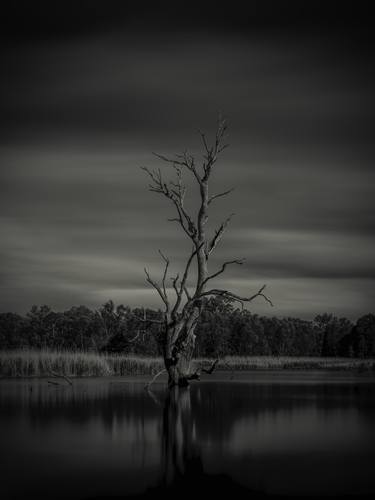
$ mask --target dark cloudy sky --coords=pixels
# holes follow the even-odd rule
[[[176,2],[173,8],[164,3],[150,10],[146,6],[129,9],[128,2],[29,2],[24,6],[18,2],[2,16],[1,36],[0,247],[1,310],[25,312],[33,304],[46,303],[59,309],[81,304],[96,306],[109,299],[131,305],[159,305],[158,299],[144,281],[143,268],[147,264],[156,277],[160,269],[158,247],[171,258],[173,271],[180,270],[190,246],[177,226],[166,221],[172,215],[166,201],[147,191],[147,181],[140,165],[161,166],[151,154],[155,151],[171,155],[187,148],[199,154],[198,127],[212,133],[220,110],[228,117],[230,147],[217,165],[212,190],[237,187],[232,195],[216,205],[211,228],[231,212],[237,213],[210,266],[213,271],[225,259],[247,257],[244,267],[230,270],[217,284],[248,295],[266,282],[275,307],[271,309],[260,301],[250,307],[259,314],[294,315],[308,318],[325,311],[354,318],[374,309],[374,146],[374,55],[371,19],[357,1],[350,5],[322,2],[249,2],[246,11],[232,3],[225,11],[216,6],[196,7],[190,2]]]

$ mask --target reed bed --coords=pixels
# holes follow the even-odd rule
[[[80,376],[106,376],[111,375],[111,371],[105,358],[94,353],[44,350],[17,350],[13,351],[5,351],[0,353],[0,376],[5,377],[37,377],[50,376],[53,372],[71,377]]]
[[[129,375],[152,375],[160,371],[165,367],[162,358],[157,358],[123,355],[117,354],[115,355],[105,355],[104,357],[110,368],[112,375],[120,376]]]
[[[92,377],[135,375],[149,375],[161,370],[163,366],[162,358],[150,358],[120,355],[107,355],[88,352],[72,351],[34,350],[15,350],[0,352],[0,377],[43,377],[50,376],[54,373],[71,377]]]
[[[314,357],[272,356],[252,356],[242,357],[236,356],[230,357],[228,356],[221,359],[218,364],[218,369],[225,370],[271,370],[296,369],[301,369],[306,370],[310,369],[323,370],[356,370],[360,369],[367,370],[375,370],[375,359],[341,358],[343,357]],[[205,364],[209,364],[210,360],[205,360]]]
[[[57,374],[69,377],[94,377],[140,375],[152,375],[163,369],[163,362],[161,358],[154,358],[116,354],[112,355],[73,351],[33,350],[0,351],[0,377],[48,377],[52,374]],[[334,358],[306,357],[277,357],[273,356],[233,357],[228,357],[221,358],[216,369],[223,370],[272,370],[295,369],[347,370],[375,370],[375,359]],[[202,366],[207,368],[212,365],[213,359],[196,359],[194,363],[196,368]]]

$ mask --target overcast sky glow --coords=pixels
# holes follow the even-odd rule
[[[241,294],[250,294],[266,282],[275,307],[259,302],[251,304],[251,310],[260,314],[293,315],[308,318],[325,311],[353,318],[374,310],[374,209],[373,90],[374,78],[373,51],[366,38],[359,37],[365,28],[317,22],[303,26],[304,16],[295,19],[302,28],[295,33],[276,16],[268,18],[254,12],[248,13],[249,25],[243,22],[227,27],[222,17],[217,30],[204,12],[198,27],[187,19],[181,29],[168,30],[168,22],[160,27],[138,10],[130,19],[121,11],[99,17],[76,11],[76,23],[64,17],[58,21],[44,10],[45,24],[34,11],[34,30],[21,30],[28,12],[11,12],[14,22],[3,35],[1,99],[0,246],[1,311],[26,311],[34,304],[47,304],[59,309],[81,304],[97,306],[110,298],[119,304],[160,306],[157,297],[144,281],[143,267],[147,265],[156,277],[160,269],[158,247],[171,258],[173,270],[180,270],[191,246],[176,225],[166,221],[172,212],[166,201],[147,191],[147,181],[140,165],[165,167],[152,156],[152,151],[168,154],[178,153],[187,148],[199,154],[198,127],[212,134],[220,109],[228,118],[230,147],[223,155],[212,182],[212,191],[237,188],[228,198],[218,201],[212,215],[212,228],[232,211],[236,214],[210,266],[213,271],[227,258],[247,258],[244,267],[231,270],[217,283]]]

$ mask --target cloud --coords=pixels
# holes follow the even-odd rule
[[[267,281],[280,314],[309,315],[332,308],[342,314],[358,315],[368,310],[375,273],[372,258],[374,247],[374,186],[372,126],[373,82],[368,72],[370,54],[355,47],[343,54],[336,38],[308,35],[301,38],[269,36],[220,36],[214,33],[189,37],[186,32],[167,37],[98,29],[80,36],[12,43],[4,53],[10,69],[0,85],[4,104],[1,116],[0,227],[3,241],[0,270],[5,297],[1,309],[25,310],[34,302],[50,302],[64,308],[77,303],[95,304],[110,298],[136,305],[136,301],[156,304],[152,292],[144,285],[143,268],[147,264],[156,277],[160,269],[158,247],[171,257],[173,273],[181,270],[190,247],[181,231],[166,219],[172,215],[166,200],[147,191],[147,180],[138,166],[162,167],[167,177],[171,172],[152,156],[152,150],[171,155],[188,147],[200,156],[198,126],[212,133],[219,108],[229,116],[230,147],[217,166],[211,187],[213,193],[235,186],[234,194],[212,206],[210,233],[230,212],[236,214],[212,261],[212,270],[234,256],[249,258],[243,268],[229,270],[234,286],[245,292]],[[197,197],[188,195],[187,206],[192,210]]]

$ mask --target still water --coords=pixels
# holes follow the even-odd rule
[[[72,387],[63,381],[55,386],[45,380],[0,380],[0,497],[94,498],[115,495],[135,495],[177,489],[186,493],[194,486],[196,493],[201,489],[251,493],[255,495],[339,495],[375,493],[375,380],[374,375],[318,372],[257,372],[234,374],[218,373],[186,389],[167,392],[161,383],[153,384],[151,393],[144,390],[145,378],[81,379],[75,380]]]

